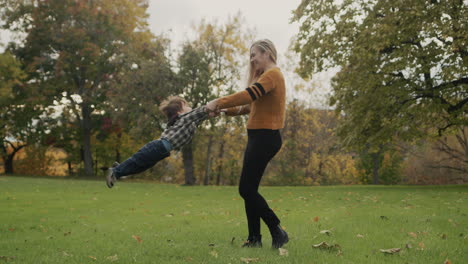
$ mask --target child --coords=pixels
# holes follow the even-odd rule
[[[210,116],[215,116],[220,113],[208,114],[204,105],[193,110],[184,99],[176,96],[172,96],[162,102],[159,109],[166,115],[169,121],[166,128],[163,132],[160,139],[149,142],[136,153],[121,164],[115,162],[112,168],[109,169],[106,178],[106,183],[109,188],[112,188],[115,182],[120,178],[124,176],[140,173],[152,167],[161,160],[169,156],[171,150],[180,150],[183,146],[191,141],[196,129],[199,124]]]

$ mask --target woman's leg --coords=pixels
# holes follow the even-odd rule
[[[261,217],[268,226],[277,226],[280,222],[275,213],[271,210],[266,201],[258,192],[259,185],[265,169],[268,163],[275,155],[281,147],[281,136],[278,130],[249,130],[247,147],[244,156],[244,162],[239,187],[240,194],[244,199],[249,231],[249,237],[254,236],[260,236],[260,219]]]

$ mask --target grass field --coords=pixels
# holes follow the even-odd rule
[[[280,255],[278,250],[270,249],[271,238],[263,225],[263,248],[245,249],[240,247],[247,234],[242,201],[238,195],[236,187],[197,186],[189,187],[148,183],[120,182],[112,189],[108,189],[103,181],[51,179],[0,176],[0,263],[426,263],[468,263],[468,186],[341,186],[319,187],[262,187],[261,192],[281,219],[283,225],[290,235],[290,242],[284,247],[288,255]],[[380,252],[380,249],[400,248],[399,253],[389,254]],[[326,241],[332,248],[326,249],[312,246]]]

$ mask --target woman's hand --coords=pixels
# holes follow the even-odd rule
[[[218,104],[217,99],[210,101],[207,105],[206,103],[205,110],[209,113],[218,111]]]

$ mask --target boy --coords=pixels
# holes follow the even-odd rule
[[[117,162],[109,169],[106,178],[106,183],[109,188],[112,188],[116,181],[121,177],[142,172],[152,167],[161,160],[169,156],[171,150],[180,150],[186,144],[190,142],[199,124],[210,116],[215,116],[220,113],[207,113],[205,106],[202,106],[192,110],[192,109],[184,99],[176,96],[172,96],[162,102],[159,108],[167,117],[169,121],[166,128],[163,132],[160,139],[149,142],[136,153],[121,164]]]

